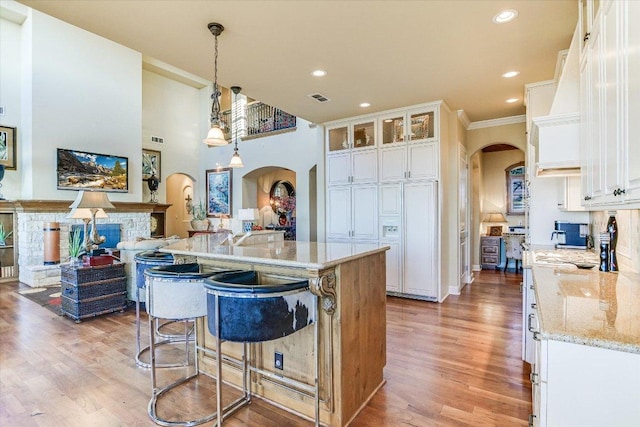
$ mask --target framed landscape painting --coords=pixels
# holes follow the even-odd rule
[[[208,217],[230,217],[232,212],[231,198],[232,190],[232,172],[231,168],[220,168],[206,171],[207,212]]]
[[[6,169],[12,170],[16,169],[16,160],[15,156],[16,150],[16,128],[12,127],[0,126],[0,165],[4,165]]]
[[[57,148],[57,188],[63,190],[87,190],[117,192],[128,192],[128,158],[126,157]]]

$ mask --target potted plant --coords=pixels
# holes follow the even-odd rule
[[[79,257],[84,253],[84,246],[81,240],[81,234],[79,229],[74,229],[69,234],[69,251],[70,261],[72,265],[79,263],[80,261]]]
[[[0,246],[6,246],[6,239],[8,239],[13,233],[13,231],[6,232],[5,228],[3,223],[0,223]]]
[[[197,204],[199,205],[194,205],[192,211],[192,215],[191,226],[193,230],[203,231],[209,229],[209,222],[207,218],[207,213],[206,209],[202,200]]]

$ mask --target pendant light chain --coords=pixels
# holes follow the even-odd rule
[[[218,64],[218,37],[219,36],[215,35],[214,65],[214,86],[212,96],[213,100],[211,118],[212,122],[220,123],[220,109],[219,98],[221,94],[218,88],[217,80]]]

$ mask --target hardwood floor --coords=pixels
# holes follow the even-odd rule
[[[387,311],[387,364],[385,370],[386,383],[354,421],[352,426],[525,426],[532,407],[528,365],[521,361],[521,295],[518,287],[523,275],[511,272],[483,271],[476,274],[476,280],[465,288],[460,296],[451,296],[442,304],[389,297]],[[150,386],[149,371],[135,366],[135,310],[106,315],[77,324],[69,319],[58,316],[17,294],[18,283],[0,284],[0,426],[153,426],[147,415]],[[254,398],[253,403],[224,423],[229,426],[309,426],[313,424]],[[209,409],[215,404],[214,382],[205,377],[196,387],[185,391],[186,399],[169,406],[166,416],[177,416]],[[182,370],[164,369],[160,381],[168,381],[168,375],[177,375]]]

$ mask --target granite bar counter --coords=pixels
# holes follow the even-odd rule
[[[319,311],[320,359],[319,379],[321,423],[332,426],[347,426],[380,387],[384,384],[383,369],[386,363],[386,287],[385,252],[389,247],[372,244],[324,243],[293,241],[276,241],[239,246],[224,244],[216,235],[197,235],[159,249],[173,254],[178,260],[194,260],[210,269],[233,269],[257,271],[264,275],[308,280],[311,292],[318,296]],[[280,375],[313,385],[314,340],[312,328],[306,328],[284,338],[251,345],[251,355],[257,367],[270,372],[270,376],[253,373],[250,386],[255,394],[310,419],[314,414],[313,398],[286,387],[277,379]],[[230,363],[223,366],[223,379],[237,385],[241,384],[240,371]],[[215,349],[215,340],[207,331],[205,319],[201,325],[198,343],[209,349]],[[241,354],[241,343],[224,342],[222,350],[224,354],[237,359]],[[201,369],[206,372],[215,373],[215,360],[207,355],[200,355]],[[283,353],[284,369],[274,367],[274,352]]]

